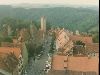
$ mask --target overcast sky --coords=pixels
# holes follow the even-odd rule
[[[4,5],[8,4],[6,5],[10,4],[14,4],[27,3],[34,3],[37,4],[35,3],[42,4],[67,4],[65,5],[69,4],[80,5],[99,5],[99,0],[0,0],[0,5]]]

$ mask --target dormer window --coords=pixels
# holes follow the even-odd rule
[[[64,60],[64,62],[68,62],[68,57],[65,57]]]
[[[68,62],[68,60],[64,60],[64,62]]]
[[[67,69],[67,67],[64,67],[64,69]]]

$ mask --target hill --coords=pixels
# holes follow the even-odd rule
[[[99,17],[98,17],[99,15],[98,10],[92,10],[92,7],[91,9],[87,8],[81,8],[83,7],[79,8],[65,7],[61,7],[45,8],[32,8],[28,9],[20,7],[16,8],[13,7],[8,5],[9,6],[1,5],[0,6],[0,22],[2,25],[2,19],[6,17],[17,19],[26,20],[31,21],[32,20],[38,24],[39,26],[40,22],[40,18],[41,16],[45,16],[47,19],[47,26],[58,27],[56,26],[67,28],[74,31],[76,30],[85,31],[97,30],[99,22]]]

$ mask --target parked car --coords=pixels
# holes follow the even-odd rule
[[[42,54],[40,54],[35,58],[39,60],[40,59]]]
[[[41,51],[40,54],[43,54],[44,52],[45,51]]]

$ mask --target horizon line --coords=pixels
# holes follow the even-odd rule
[[[86,4],[64,4],[56,3],[58,4],[54,3],[51,4],[47,3],[42,3],[44,4],[38,3],[14,3],[10,4],[0,4],[1,5],[19,5],[24,4],[28,4],[33,5],[31,4],[38,5],[59,5],[70,6],[68,5],[77,6],[86,6],[84,5],[89,6],[100,6],[98,5]]]

